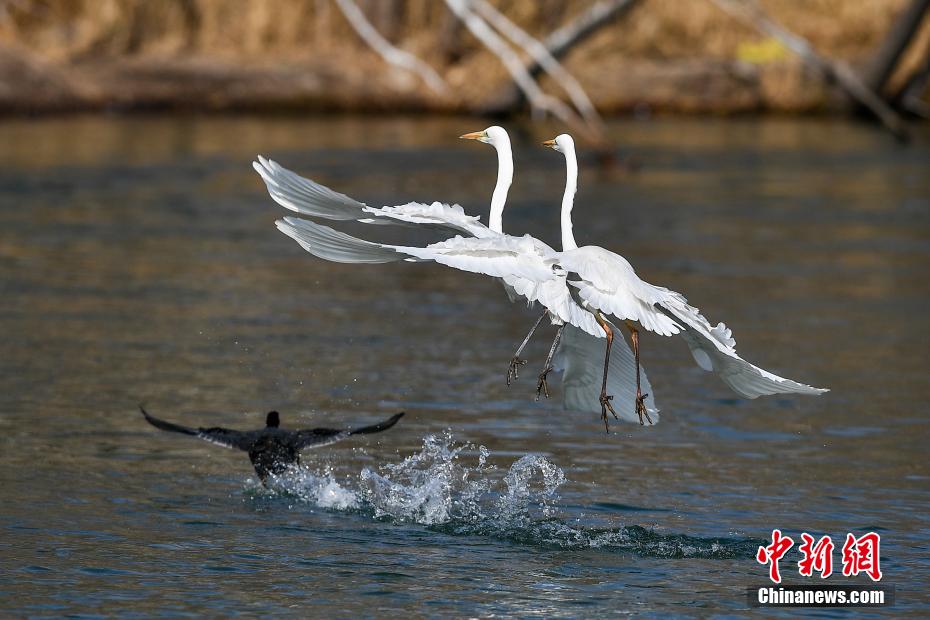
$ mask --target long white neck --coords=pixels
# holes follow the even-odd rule
[[[514,169],[511,147],[509,139],[505,139],[493,145],[498,153],[498,173],[497,182],[492,196],[489,220],[489,228],[498,233],[502,232],[502,216],[509,189],[512,184]]]
[[[577,249],[577,245],[573,235],[573,227],[571,217],[571,212],[573,207],[574,197],[577,189],[578,169],[577,161],[574,146],[570,145],[564,152],[567,172],[565,188],[562,201],[561,214],[562,251]]]

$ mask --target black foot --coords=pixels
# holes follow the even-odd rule
[[[538,380],[535,400],[538,402],[540,395],[544,393],[547,400],[550,396],[547,381],[547,375],[555,369],[551,366],[549,366],[540,374]]]
[[[638,393],[636,399],[636,412],[639,418],[640,424],[644,426],[644,417],[650,424],[654,424],[653,423],[646,409],[644,401],[648,394],[642,394]]]
[[[508,369],[507,373],[506,382],[508,386],[515,380],[519,378],[518,371],[518,367],[521,365],[525,365],[527,362],[523,360],[516,356],[511,359]]]
[[[608,433],[609,430],[607,413],[608,409],[615,419],[619,419],[610,402],[613,398],[613,396],[602,393],[599,398],[602,410],[601,418],[605,424],[605,429]]]

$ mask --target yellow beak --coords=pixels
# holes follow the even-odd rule
[[[556,143],[555,139],[551,139],[543,142],[542,145],[551,148],[555,148],[556,144]]]
[[[460,139],[478,140],[485,137],[485,131],[479,131],[465,134],[460,136]]]

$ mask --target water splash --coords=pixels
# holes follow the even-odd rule
[[[422,450],[406,458],[399,463],[384,465],[380,474],[366,468],[359,476],[365,498],[375,512],[376,517],[386,517],[428,525],[446,522],[455,516],[472,513],[475,509],[478,496],[488,488],[487,450],[481,447],[477,465],[471,468],[460,462],[460,453],[473,446],[465,445],[455,446],[449,432],[441,436],[431,435],[425,438]]]
[[[297,499],[320,508],[339,510],[351,510],[361,508],[361,503],[357,493],[351,489],[341,485],[334,477],[331,468],[327,467],[320,475],[304,467],[290,469],[282,475],[269,477],[269,487],[264,487],[257,481],[251,481],[250,490],[252,498],[260,496],[280,496]]]
[[[366,467],[357,476],[338,481],[329,467],[319,474],[302,467],[274,479],[267,493],[293,497],[319,508],[353,512],[388,521],[420,524],[434,531],[452,535],[483,536],[518,544],[561,549],[593,549],[627,552],[649,557],[722,559],[753,556],[761,541],[751,539],[705,538],[663,533],[636,525],[610,528],[583,525],[560,516],[557,491],[566,481],[564,471],[542,455],[526,455],[516,461],[504,472],[489,463],[490,452],[483,446],[455,443],[450,432],[425,437],[422,449],[399,462],[382,465],[377,471]]]

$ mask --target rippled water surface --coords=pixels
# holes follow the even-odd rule
[[[880,531],[885,581],[896,586],[898,609],[928,612],[930,514],[928,328],[930,274],[930,135],[903,149],[870,127],[819,121],[657,121],[610,126],[625,165],[606,170],[584,156],[574,224],[577,239],[623,253],[645,279],[685,293],[713,321],[726,320],[746,357],[772,371],[833,390],[821,398],[777,397],[744,402],[694,365],[682,341],[644,335],[643,358],[664,417],[657,427],[615,426],[607,436],[597,417],[563,413],[557,401],[533,403],[534,380],[550,331],[530,347],[530,364],[514,387],[504,385],[506,362],[536,313],[509,304],[497,282],[428,265],[335,266],[312,258],[273,227],[283,210],[270,201],[249,162],[259,152],[373,205],[442,198],[485,216],[496,167],[490,147],[454,139],[484,123],[468,119],[247,119],[77,118],[0,123],[0,530],[0,614],[24,616],[233,613],[341,617],[415,612],[430,616],[561,616],[733,612],[746,608],[745,587],[765,583],[766,571],[752,556],[772,528],[844,537],[847,532]],[[257,482],[245,455],[149,427],[135,409],[140,401],[157,415],[197,426],[259,427],[268,409],[280,410],[286,427],[361,425],[402,409],[409,413],[393,430],[304,453],[304,467],[266,489]],[[554,130],[516,126],[517,172],[504,228],[556,242],[563,159],[535,145]],[[417,230],[351,229],[390,240],[427,241]],[[794,549],[781,565],[788,583],[799,583]]]

